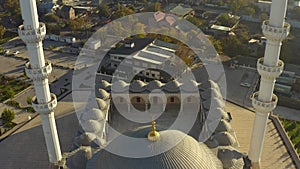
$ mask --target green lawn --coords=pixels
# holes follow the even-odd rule
[[[284,119],[281,119],[281,121],[292,142],[293,143],[295,148],[297,150],[298,156],[300,153],[300,122],[293,121]]]
[[[0,76],[0,102],[2,102],[10,98],[21,91],[28,87],[29,85],[22,81],[15,79],[17,78],[8,77],[1,75]]]

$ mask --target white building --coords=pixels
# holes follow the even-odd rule
[[[141,76],[151,79],[161,80],[165,78],[162,71],[159,70],[164,70],[164,68],[170,68],[179,63],[173,63],[172,65],[172,60],[174,60],[175,52],[176,45],[164,42],[157,40],[146,38],[141,39],[139,38],[135,38],[125,42],[121,47],[113,49],[109,52],[110,60],[111,60],[110,64],[110,68],[114,69],[118,68],[121,63],[123,67],[127,67],[125,72],[130,71]]]

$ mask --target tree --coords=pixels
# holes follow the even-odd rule
[[[216,24],[224,26],[232,27],[238,20],[236,18],[228,16],[230,15],[226,13],[224,13],[222,14],[217,18],[217,22]]]
[[[86,18],[84,17],[80,17],[82,18],[78,18],[70,21],[70,25],[71,29],[73,32],[80,31],[85,31],[87,30],[89,25],[90,25],[90,21]]]
[[[19,0],[5,0],[5,5],[4,3],[5,8],[9,14],[10,14],[12,18],[17,24],[21,24],[22,22],[21,13],[20,4]]]
[[[223,52],[223,48],[222,43],[221,41],[216,39],[212,36],[209,36],[210,43],[211,42],[214,46],[215,48],[218,53],[222,53]]]
[[[162,9],[161,3],[157,2],[153,3],[150,3],[148,7],[147,7],[145,11],[150,12],[152,12],[161,11]]]
[[[99,14],[102,18],[103,17],[109,18],[110,17],[112,13],[110,8],[109,7],[106,3],[101,3],[98,8],[99,10]]]
[[[125,16],[129,15],[134,14],[134,11],[126,7],[125,6],[118,3],[118,10],[112,15],[112,19],[114,20],[122,17]]]
[[[230,9],[233,15],[236,15],[239,10],[244,7],[247,6],[247,1],[245,0],[229,0]]]
[[[238,36],[231,36],[227,38],[222,40],[222,44],[224,45],[224,53],[229,56],[232,57],[234,57],[238,55],[248,55],[249,53],[249,51],[247,47],[243,45],[243,43],[236,37]]]
[[[3,90],[3,93],[6,98],[12,98],[16,95],[15,94],[14,90],[10,87],[9,87],[7,88],[5,89],[7,90]]]
[[[255,14],[255,9],[251,7],[246,7],[243,11],[243,13],[247,15],[252,16]]]
[[[54,22],[58,23],[60,19],[58,16],[53,13],[49,13],[51,14],[47,14],[45,17],[45,20],[50,22]]]
[[[262,21],[267,20],[269,18],[268,14],[264,13],[261,13],[260,18]]]
[[[6,31],[6,28],[2,25],[0,25],[0,38],[2,39],[3,38]]]
[[[198,18],[190,16],[189,16],[185,19],[190,22],[196,26],[198,27],[202,25],[203,23],[203,21]]]
[[[57,24],[46,24],[47,33],[56,34],[56,35],[60,35],[61,29],[61,27]]]
[[[32,104],[32,97],[27,97],[27,104],[30,105]]]
[[[15,116],[15,115],[14,111],[7,108],[5,108],[1,116],[2,119],[5,125],[9,124],[14,120]]]

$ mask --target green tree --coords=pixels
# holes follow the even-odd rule
[[[246,7],[243,11],[243,13],[247,15],[252,16],[255,14],[255,9],[251,7]]]
[[[226,13],[224,13],[220,15],[217,19],[217,20],[216,24],[225,26],[232,27],[238,20],[236,18],[228,16],[230,15]]]
[[[134,14],[134,11],[126,7],[125,6],[118,3],[118,10],[115,12],[114,13],[112,16],[113,21],[114,20],[122,17],[125,16],[129,15]]]
[[[14,120],[15,116],[15,114],[13,110],[6,108],[5,108],[1,116],[2,119],[5,125],[9,124]]]
[[[27,104],[30,105],[32,104],[32,97],[27,97]]]
[[[267,20],[269,18],[268,14],[264,13],[261,13],[260,18],[262,21]]]
[[[210,43],[211,42],[214,46],[215,48],[218,53],[223,53],[223,46],[221,41],[216,39],[212,36],[209,36]]]
[[[203,23],[204,22],[200,19],[195,17],[189,16],[185,19],[188,21],[195,25],[195,26],[200,27]]]
[[[56,34],[56,35],[60,35],[61,29],[60,25],[58,24],[46,24],[47,33]]]
[[[162,10],[162,6],[161,3],[157,2],[153,3],[150,3],[146,9],[144,10],[148,12],[152,12],[161,11]]]
[[[6,28],[2,25],[0,25],[0,38],[2,39],[3,38],[6,31]]]
[[[248,55],[249,53],[249,52],[248,48],[244,45],[243,44],[237,37],[238,36],[231,36],[221,41],[224,47],[224,53],[229,56],[232,57],[234,57],[238,55]]]
[[[99,15],[102,17],[107,17],[107,18],[111,16],[112,13],[110,8],[109,7],[106,3],[101,3],[98,8],[99,10]]]
[[[6,98],[13,98],[15,96],[15,92],[14,91],[11,87],[7,87],[4,91],[3,89],[3,93]]]
[[[18,24],[21,24],[22,22],[21,13],[20,4],[19,0],[5,0],[4,4],[5,8],[9,14],[10,14],[12,19]]]
[[[80,31],[87,31],[88,28],[90,24],[90,22],[87,18],[83,17],[79,18],[73,20],[70,20],[70,25],[71,29],[73,32]]]
[[[54,22],[58,23],[60,19],[58,16],[53,13],[49,13],[51,14],[47,14],[45,17],[45,20],[48,22]]]
[[[240,10],[242,8],[248,5],[247,1],[245,0],[229,0],[229,3],[230,9],[232,13],[232,14],[236,15]]]

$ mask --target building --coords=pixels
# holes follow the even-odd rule
[[[57,10],[59,9],[59,5],[58,5],[54,3],[40,3],[38,6],[38,12],[42,14],[53,13]]]
[[[72,20],[76,18],[75,11],[73,7],[71,6],[64,5],[66,6],[62,6],[57,12],[57,15],[63,18],[64,19],[68,20]]]
[[[259,0],[256,4],[260,10],[262,12],[266,13],[270,13],[271,6],[272,2],[270,1],[263,1]]]
[[[171,6],[167,7],[168,10],[167,11],[171,12],[170,13],[175,15],[179,17],[185,18],[191,16],[192,18],[195,14],[195,11],[193,9],[182,4],[180,4],[176,6],[169,5]]]
[[[175,54],[176,45],[164,42],[157,40],[146,38],[134,38],[124,42],[124,44],[120,47],[112,49],[109,53],[110,63],[109,68],[114,69],[118,68],[121,62],[124,70],[132,72],[137,75],[148,79],[167,80],[167,78],[163,72],[158,70],[168,69],[172,69],[172,66],[178,65],[172,61]]]
[[[159,81],[153,81],[146,83],[138,80],[129,83],[119,80],[111,84],[103,79],[100,83],[100,88],[96,94],[98,98],[96,99],[98,107],[87,110],[81,115],[82,126],[85,132],[82,131],[76,136],[73,150],[67,158],[66,163],[69,168],[86,169],[98,168],[101,169],[129,168],[136,169],[145,167],[158,169],[173,168],[209,169],[238,168],[240,169],[247,166],[247,160],[245,156],[238,151],[238,144],[235,134],[230,125],[230,116],[225,112],[223,101],[217,84],[211,80],[201,84],[194,81],[190,81],[183,83],[176,81],[171,81],[167,83],[162,83]],[[176,130],[172,130],[168,129],[175,117],[171,114],[177,109],[183,109],[186,118],[194,118],[189,112],[198,102],[203,107],[198,107],[198,111],[196,121],[187,137],[180,129]],[[137,110],[147,110],[142,112],[152,114],[152,113],[162,111],[169,112],[157,118],[156,123],[152,120],[152,131],[150,127],[130,122],[118,113],[117,107],[121,108],[128,117],[134,117],[141,113],[129,107],[131,102]],[[133,149],[137,149],[141,152],[149,153],[149,157],[132,158],[124,155],[117,155],[108,150],[100,147],[107,141],[110,143],[106,147],[117,148],[120,153],[132,152]],[[116,137],[110,142],[110,138],[104,136],[115,135],[105,128],[108,124],[121,132],[125,132],[127,136],[141,139],[138,145],[133,142],[124,142],[122,137]],[[197,142],[201,130],[211,130],[215,131],[209,139],[204,143]],[[210,113],[220,118],[214,129],[211,124],[204,123],[205,120],[210,118]],[[153,95],[149,98],[150,91],[156,89],[163,90],[168,96],[165,101],[160,94]],[[129,86],[130,91],[129,98],[124,97],[123,90]],[[212,104],[217,108],[210,112],[208,110]],[[165,151],[166,146],[174,144],[176,143],[172,148]],[[181,94],[176,92],[180,88],[184,91]],[[200,91],[200,97],[196,95],[196,91]],[[87,147],[92,147],[86,151],[82,150]],[[113,103],[110,107],[106,105]],[[156,147],[154,152],[152,146]]]

